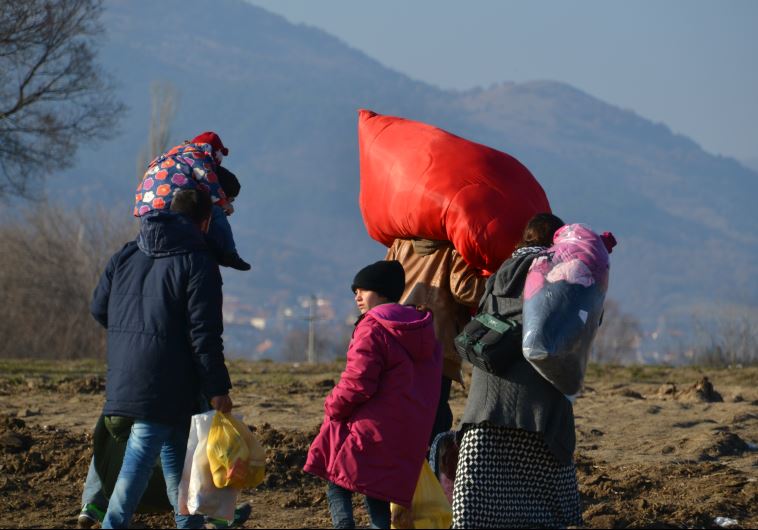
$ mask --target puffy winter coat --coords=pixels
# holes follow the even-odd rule
[[[213,156],[213,147],[209,144],[196,144],[190,143],[176,146],[153,160],[149,166],[136,190],[134,216],[140,217],[154,211],[169,211],[172,198],[176,192],[182,189],[201,189],[208,192],[214,204],[223,207],[230,204],[216,174],[217,164]]]
[[[174,424],[188,421],[195,408],[198,395],[203,393],[208,397],[227,394],[231,384],[224,362],[222,335],[223,330],[221,278],[217,264],[207,250],[200,230],[185,217],[171,212],[159,212],[143,218],[138,239],[126,245],[111,258],[93,295],[91,313],[107,330],[107,369],[105,414]]]
[[[351,491],[358,492],[373,498],[410,506],[425,455],[439,398],[442,360],[440,347],[435,338],[431,313],[421,313],[412,307],[395,304],[382,304],[368,311],[357,326],[347,353],[347,364],[339,382],[326,399],[324,421],[320,431],[310,448],[304,469]]]
[[[571,463],[575,446],[575,427],[572,403],[566,397],[536,371],[520,352],[515,352],[513,362],[505,376],[496,376],[474,366],[466,405],[461,421],[461,431],[469,424],[487,423],[514,429],[542,433],[546,443],[557,460],[563,464]],[[523,323],[523,292],[528,270],[539,251],[539,247],[516,250],[513,256],[504,262],[494,276],[490,277],[482,303],[482,311],[496,313]]]

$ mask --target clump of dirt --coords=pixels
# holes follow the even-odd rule
[[[748,422],[752,420],[758,420],[758,414],[754,413],[741,413],[734,416],[732,422],[735,423],[743,423]]]
[[[305,390],[305,386],[303,382],[299,380],[296,380],[289,383],[285,388],[286,394],[300,394]]]
[[[721,394],[715,390],[713,385],[709,380],[707,376],[703,378],[685,390],[679,391],[674,383],[665,383],[658,388],[656,395],[659,399],[667,399],[672,398],[684,402],[708,403],[719,402],[723,402],[723,398]]]
[[[281,508],[293,508],[312,507],[326,503],[324,492],[324,481],[303,471],[310,445],[319,431],[320,426],[316,426],[307,433],[295,430],[280,430],[273,428],[268,422],[256,427],[250,426],[257,435],[261,444],[267,449],[266,470],[266,476],[263,483],[257,489],[264,491],[275,491],[286,492],[283,501],[279,504]]]
[[[314,388],[317,389],[332,389],[335,385],[336,384],[334,380],[335,379],[324,379],[314,383]]]
[[[0,454],[15,454],[24,452],[30,447],[32,442],[31,437],[23,432],[19,432],[26,426],[23,420],[9,416],[3,416],[0,420]]]
[[[47,429],[28,425],[24,420],[3,414],[0,418],[0,486],[0,512],[17,517],[14,526],[34,527],[54,525],[60,527],[70,525],[80,507],[81,486],[86,475],[91,454],[91,438],[83,433],[77,434],[49,427]],[[36,490],[45,494],[33,494]]]
[[[703,377],[700,381],[696,383],[689,388],[679,393],[676,397],[680,400],[685,401],[710,403],[715,402],[723,402],[723,398],[720,393],[715,390],[712,383],[709,381],[708,377]]]
[[[595,461],[583,455],[577,457],[577,469],[584,510],[583,514],[585,525],[590,528],[634,528],[713,527],[714,517],[726,516],[736,519],[747,528],[756,522],[754,507],[758,497],[758,485],[743,473],[721,464],[709,462],[690,462],[660,465],[652,464],[618,465]]]
[[[269,489],[286,487],[292,488],[311,486],[322,481],[308,474],[304,473],[302,469],[306,461],[308,450],[312,441],[318,433],[318,426],[307,433],[293,430],[279,430],[266,423],[256,427],[251,425],[251,429],[255,432],[261,443],[267,450],[266,471],[266,478],[260,487]]]
[[[90,438],[87,434],[73,434],[66,431],[59,431],[53,428],[29,427],[23,419],[7,416],[0,416],[0,468],[7,477],[4,483],[0,483],[0,492],[6,491],[15,482],[33,484],[53,480],[74,481],[85,477],[89,460]]]
[[[656,394],[657,397],[663,399],[669,398],[674,398],[677,392],[677,388],[675,384],[669,382],[660,386],[657,391]]]
[[[105,378],[99,375],[80,378],[65,378],[58,383],[57,389],[59,392],[85,394],[94,394],[103,393],[105,390]]]
[[[703,461],[716,460],[723,456],[727,456],[740,455],[745,452],[750,450],[748,444],[739,436],[730,432],[719,431],[713,433],[713,438],[709,440],[700,447],[698,456],[698,460]]]
[[[644,396],[638,392],[628,388],[620,389],[612,393],[615,395],[640,400],[645,400]]]
[[[7,393],[15,391],[20,386],[25,387],[26,391],[40,392],[39,391],[68,394],[96,394],[105,392],[105,377],[100,375],[94,375],[82,377],[69,376],[59,379],[54,379],[47,376],[30,376],[8,379],[4,379],[0,384],[0,391]]]

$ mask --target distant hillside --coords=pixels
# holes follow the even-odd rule
[[[690,313],[694,305],[729,304],[754,306],[758,300],[758,282],[754,282],[758,235],[750,228],[755,199],[758,195],[758,175],[731,159],[709,155],[687,137],[672,134],[666,126],[651,122],[593,98],[569,86],[548,82],[536,82],[519,85],[505,84],[489,90],[473,91],[462,96],[463,106],[486,131],[471,130],[474,136],[490,145],[505,137],[509,149],[533,170],[545,187],[556,212],[568,219],[585,221],[599,229],[612,228],[621,243],[613,255],[612,294],[647,321],[662,310]],[[730,271],[727,280],[724,268]]]
[[[348,284],[358,267],[383,256],[383,249],[367,237],[357,206],[359,180],[356,129],[358,107],[425,121],[514,155],[529,167],[544,187],[556,212],[569,222],[587,222],[598,230],[613,230],[621,243],[612,256],[611,294],[626,311],[635,313],[651,330],[665,314],[687,317],[696,306],[719,304],[758,306],[757,260],[758,244],[750,209],[758,194],[758,174],[731,159],[709,155],[690,139],[566,85],[547,81],[503,85],[463,92],[446,92],[388,69],[371,58],[318,29],[288,23],[285,19],[239,0],[216,0],[212,17],[206,19],[207,3],[196,0],[115,0],[106,3],[107,42],[100,57],[121,83],[121,95],[132,110],[123,122],[120,137],[95,149],[82,148],[77,168],[51,180],[51,188],[61,193],[66,182],[77,181],[77,197],[107,191],[128,218],[134,185],[135,156],[145,142],[149,113],[149,88],[152,80],[170,80],[182,97],[173,129],[176,143],[208,129],[217,130],[231,150],[227,165],[241,177],[243,187],[232,222],[242,254],[253,260],[253,273],[225,272],[226,289],[274,312],[311,291],[331,298],[342,316],[352,306]]]

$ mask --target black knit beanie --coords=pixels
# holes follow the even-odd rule
[[[216,171],[220,186],[228,198],[234,198],[238,196],[241,188],[241,186],[235,174],[224,167],[218,164]]]
[[[405,289],[405,275],[404,270],[400,262],[396,260],[383,261],[378,261],[361,269],[356,275],[352,283],[351,289],[354,293],[358,288],[373,291],[393,302],[399,302],[400,299]]]

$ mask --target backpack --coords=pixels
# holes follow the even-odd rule
[[[112,495],[122,464],[129,435],[134,419],[125,417],[100,415],[93,434],[94,456],[94,462],[96,471],[100,480],[103,494],[109,499]],[[161,465],[158,459],[144,493],[137,508],[135,513],[167,513],[173,510],[166,493],[166,487]]]
[[[499,376],[504,376],[515,360],[522,355],[522,325],[516,320],[504,317],[498,313],[489,313],[482,311],[484,303],[480,302],[479,313],[465,326],[460,334],[455,337],[454,341],[455,347],[462,359],[487,372]],[[487,296],[493,296],[491,286],[488,286],[481,300],[486,300]]]

